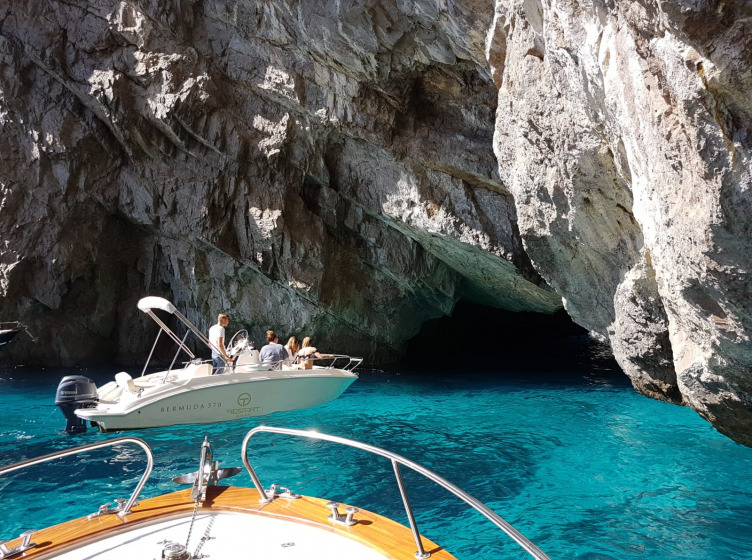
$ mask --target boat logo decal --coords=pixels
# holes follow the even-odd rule
[[[246,407],[251,401],[251,395],[248,393],[243,393],[238,396],[237,400],[237,404],[241,407]]]

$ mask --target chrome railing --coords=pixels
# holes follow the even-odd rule
[[[340,369],[346,371],[351,371],[362,363],[363,359],[362,357],[355,357],[347,355],[331,354],[324,354],[319,358],[314,357],[308,358],[298,358],[299,362],[311,361],[315,365],[319,367]]]
[[[119,444],[132,443],[142,447],[147,457],[146,469],[134,491],[128,501],[118,499],[114,501],[120,505],[113,509],[106,504],[100,507],[98,512],[91,515],[101,515],[107,513],[116,513],[120,518],[129,514],[153,469],[153,453],[148,444],[139,438],[127,437],[120,437],[101,442],[89,444],[51,453],[46,455],[5,466],[0,466],[0,476],[8,473],[53,460],[101,448],[114,446]]]
[[[363,359],[362,357],[355,357],[347,355],[341,355],[333,354],[327,356],[332,361],[326,364],[327,357],[321,358],[326,367],[334,368],[336,365],[337,369],[341,369],[347,371],[351,371],[362,363]],[[348,362],[343,366],[337,365],[345,361]]]
[[[481,502],[430,470],[401,456],[377,447],[353,440],[312,431],[260,426],[249,431],[245,437],[242,446],[241,457],[244,465],[248,471],[254,485],[261,496],[262,501],[269,501],[274,498],[268,496],[250,463],[247,456],[248,443],[253,435],[263,432],[287,435],[331,442],[351,447],[384,457],[391,461],[404,506],[418,550],[414,555],[418,558],[426,558],[431,555],[424,550],[420,535],[404,485],[399,466],[401,464],[424,476],[453,494],[489,520],[511,538],[531,556],[537,560],[551,560],[548,556],[510,524]]]
[[[305,372],[313,369],[301,367],[304,362],[311,362],[311,365],[318,368],[331,369],[336,369],[351,372],[362,363],[363,358],[346,355],[332,354],[325,354],[319,358],[313,357],[297,358],[292,362],[288,359],[276,361],[260,362],[261,365],[268,365],[271,369],[276,371],[281,370],[288,371],[299,370]]]

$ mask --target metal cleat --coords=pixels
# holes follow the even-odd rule
[[[263,501],[270,502],[277,498],[291,499],[297,499],[301,497],[299,494],[294,493],[288,488],[280,486],[278,483],[273,483],[270,488],[264,491],[267,497],[266,500],[261,499],[262,503]]]
[[[124,512],[126,500],[121,498],[117,498],[113,501],[118,505],[113,507],[109,504],[105,504],[100,506],[98,511],[89,515],[87,519],[91,519],[105,515],[112,514],[126,514],[131,512]],[[138,505],[138,502],[133,504],[134,506]]]
[[[359,511],[359,509],[354,507],[345,507],[346,515],[339,514],[338,508],[341,504],[332,501],[327,503],[326,506],[330,508],[332,512],[327,518],[335,523],[350,526],[354,525],[359,521],[353,519],[353,515]]]
[[[289,499],[298,499],[302,496],[301,495],[294,493],[289,489],[285,487],[280,487],[281,493],[277,494],[282,498]]]
[[[15,547],[9,549],[6,544],[8,540],[0,540],[0,559],[10,558],[11,557],[22,553],[36,546],[36,543],[31,542],[31,536],[38,531],[35,530],[29,530],[20,534],[19,536],[22,540],[21,544]]]

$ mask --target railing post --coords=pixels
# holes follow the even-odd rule
[[[392,458],[391,461],[395,474],[401,496],[415,541],[418,549],[414,556],[419,559],[424,559],[429,557],[430,553],[425,552],[420,535],[404,484],[398,462]]]
[[[242,444],[241,451],[241,459],[243,464],[248,472],[251,479],[254,485],[261,497],[260,501],[265,503],[274,500],[274,495],[270,498],[267,494],[256,474],[247,456],[247,449],[250,438],[256,433],[256,429],[253,429],[247,433]]]
[[[135,489],[129,499],[118,513],[121,518],[130,513],[130,509],[132,508],[151,473],[153,469],[153,454],[149,445],[144,441],[138,438],[132,437],[122,437],[76,447],[67,450],[55,452],[39,457],[22,461],[17,463],[5,466],[0,466],[0,475],[4,474],[53,460],[81,453],[85,451],[92,451],[101,448],[114,446],[118,444],[131,443],[135,444],[141,447],[145,453],[147,458],[147,463],[145,471]]]

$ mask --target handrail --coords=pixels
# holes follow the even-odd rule
[[[334,354],[330,354],[322,358],[323,359],[329,358],[333,361],[326,367],[334,367],[334,365],[338,360],[342,360],[347,359],[348,363],[344,367],[340,368],[346,371],[351,371],[362,363],[363,359],[362,357],[355,357],[347,355]]]
[[[334,354],[326,354],[319,358],[313,357],[301,358],[301,361],[312,361],[319,369],[337,369],[348,372],[355,373],[353,370],[363,361],[363,357],[353,357],[348,355]],[[273,371],[278,371],[286,366],[290,366],[290,358],[281,360],[260,362],[258,363],[268,365]],[[294,366],[301,362],[293,362],[292,367],[283,371],[315,372],[314,370],[297,367]],[[341,367],[334,367],[338,360],[342,361],[347,360],[347,363]],[[325,365],[320,365],[325,361]]]
[[[326,441],[352,447],[390,459],[395,470],[395,474],[406,511],[418,549],[415,557],[422,558],[427,556],[422,546],[418,529],[402,482],[402,478],[399,472],[398,464],[403,465],[424,476],[453,494],[485,517],[511,538],[529,554],[537,560],[551,560],[548,556],[510,524],[481,502],[432,471],[399,455],[377,447],[357,441],[313,431],[260,426],[250,430],[245,437],[242,445],[241,458],[257,490],[265,501],[270,499],[260,482],[247,457],[247,449],[250,438],[260,432],[273,433]]]
[[[340,369],[344,371],[352,371],[362,363],[363,358],[340,354],[323,354],[320,358],[314,357],[299,357],[298,359],[302,361],[311,361],[316,365],[326,363],[320,367],[332,369]],[[347,363],[344,366],[335,368],[335,364],[339,361],[343,361],[347,359]]]
[[[0,477],[4,474],[60,458],[100,448],[113,446],[122,443],[133,443],[141,447],[144,451],[147,457],[147,464],[146,469],[130,498],[122,509],[118,511],[118,516],[123,517],[130,513],[130,508],[135,504],[136,500],[143,488],[153,469],[153,454],[151,449],[148,444],[139,438],[129,437],[120,437],[101,442],[89,444],[55,452],[42,456],[5,466],[0,466]]]

